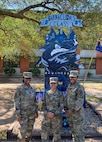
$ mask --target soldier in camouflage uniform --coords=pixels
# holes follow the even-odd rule
[[[70,127],[71,125],[73,140],[75,142],[85,142],[84,134],[83,130],[84,118],[83,101],[84,101],[84,89],[82,85],[81,85],[77,82],[78,76],[78,71],[74,70],[70,71],[70,76],[69,74],[70,82],[70,83],[67,89],[66,101],[65,110]]]
[[[64,102],[64,98],[63,94],[60,91],[59,92],[57,88],[58,84],[58,78],[56,77],[51,77],[50,80],[50,85],[51,89],[48,91],[46,93],[44,97],[43,107],[44,111],[44,118],[42,122],[42,129],[41,136],[42,142],[49,142],[49,136],[51,128],[52,128],[53,134],[53,140],[51,141],[56,142],[61,142],[61,137],[62,121],[62,117],[61,113],[64,105],[63,106]]]
[[[19,122],[21,126],[20,133],[21,133],[21,137],[19,138],[22,140],[17,140],[23,142],[26,142],[24,141],[29,142],[29,140],[30,140],[33,127],[34,123],[36,117],[38,117],[38,107],[36,101],[36,97],[35,90],[32,86],[31,88],[30,82],[32,77],[32,73],[30,72],[24,72],[23,75],[23,84],[19,86],[16,90],[14,98],[15,107],[15,111],[17,118],[17,119]]]

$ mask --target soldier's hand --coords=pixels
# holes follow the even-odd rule
[[[48,118],[53,118],[54,117],[54,113],[50,112],[48,112],[47,115]]]
[[[36,111],[35,116],[35,118],[38,118],[38,113]]]
[[[69,110],[65,110],[66,115],[69,116],[70,116],[71,112]]]
[[[20,124],[22,121],[23,120],[19,117],[18,116],[17,120]]]

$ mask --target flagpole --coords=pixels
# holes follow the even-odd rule
[[[88,69],[86,71],[83,83],[83,87],[84,86],[87,76],[88,72],[92,62],[94,55],[95,52],[94,52],[96,48],[97,44],[97,42],[94,48],[93,51],[90,62],[89,61]],[[84,104],[83,105],[85,109],[86,107],[86,94],[84,90]],[[100,39],[98,37],[98,40],[97,41]]]
[[[88,68],[86,71],[84,79],[83,84],[84,85],[89,71],[91,65],[94,55],[97,44],[98,43],[96,43],[92,54],[91,59],[89,63]],[[99,38],[98,37],[98,39],[99,39]],[[98,41],[98,40],[97,39],[97,41]]]

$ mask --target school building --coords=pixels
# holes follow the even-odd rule
[[[89,70],[89,71],[92,75],[93,76],[95,77],[100,76],[102,75],[102,52],[101,52],[94,50],[81,50],[80,53],[80,58],[81,56],[80,62],[83,64],[84,68],[82,69],[80,69],[80,75],[83,76],[84,76],[89,66],[89,65],[91,61],[91,64]],[[30,68],[35,67],[31,65],[35,63],[31,63],[29,59],[26,59],[22,57],[20,57],[19,65],[18,66],[14,66],[14,67],[16,70],[16,74],[20,74],[25,71],[28,71],[29,69]],[[3,69],[5,66],[4,67],[4,63],[3,59],[0,58],[0,74],[4,74]],[[41,72],[41,74],[44,75],[44,68],[41,68],[40,66]]]

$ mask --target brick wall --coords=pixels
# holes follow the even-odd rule
[[[0,73],[4,72],[3,71],[3,59],[0,58]]]
[[[28,71],[29,69],[30,62],[29,59],[24,59],[26,58],[22,57],[20,59],[20,73],[23,73],[24,71]]]
[[[97,51],[96,54],[96,74],[102,74],[102,53]]]

